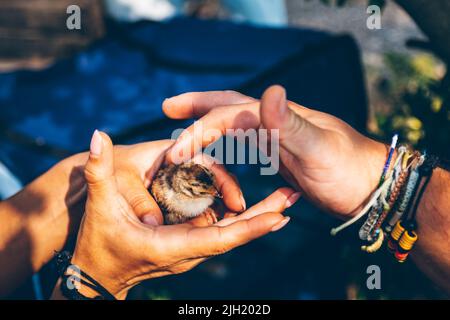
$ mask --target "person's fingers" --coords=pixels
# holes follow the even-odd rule
[[[279,230],[289,222],[289,217],[285,217],[281,214],[272,212],[259,215],[247,220],[241,220],[224,227],[217,226],[213,226],[201,228],[186,229],[186,239],[183,250],[186,258],[204,257],[216,255],[224,253],[232,249],[245,244],[270,232]]]
[[[119,191],[123,196],[133,210],[137,217],[144,223],[150,225],[158,225],[163,223],[163,218],[161,210],[153,198],[148,191],[148,188],[154,175],[161,166],[164,159],[165,153],[169,147],[173,145],[174,140],[162,140],[142,143],[131,146],[120,146],[115,149],[116,165],[116,177]]]
[[[163,224],[163,218],[162,213],[158,205],[148,191],[141,178],[138,174],[131,171],[122,171],[115,173],[119,191],[128,203],[137,217],[144,223],[150,225],[158,225]]]
[[[111,140],[107,134],[96,130],[93,135],[91,140],[89,157],[85,166],[84,172],[87,185],[89,199],[96,203],[103,203],[117,194],[117,188],[114,176],[114,164],[113,145]]]
[[[189,160],[194,155],[201,151],[201,149],[216,141],[228,133],[235,134],[237,129],[247,130],[248,129],[258,129],[260,125],[259,102],[246,104],[229,106],[222,106],[212,110],[199,120],[186,129],[182,133],[168,153],[167,158],[168,162],[175,163],[180,163]]]
[[[119,161],[125,151],[126,155],[126,160],[125,165],[123,168],[116,163],[116,167],[117,171],[129,171],[129,167],[131,163],[136,168],[145,187],[149,187],[153,177],[163,163],[166,151],[174,144],[175,140],[161,140],[157,141],[147,142],[137,144],[130,146],[121,146],[118,152]]]
[[[292,206],[297,202],[301,195],[299,192],[295,192],[294,190],[290,188],[285,187],[277,190],[266,198],[258,203],[251,207],[243,213],[239,215],[233,216],[226,216],[220,221],[215,225],[220,226],[226,226],[241,220],[250,219],[258,215],[268,212],[282,212],[288,208]]]
[[[261,104],[260,113],[262,125],[267,129],[279,129],[279,137],[280,145],[294,155],[299,156],[306,151],[313,150],[309,147],[316,146],[323,136],[323,131],[308,121],[297,112],[294,112],[288,105],[285,88],[278,86],[273,86],[265,91],[261,100]]]
[[[215,177],[215,185],[218,190],[222,196],[225,204],[227,208],[233,211],[238,212],[243,212],[246,208],[246,204],[240,186],[230,173],[226,169],[224,166],[216,162],[215,159],[205,154],[198,154],[191,160],[195,163],[200,164],[204,166],[212,171]]]
[[[202,214],[191,220],[185,223],[197,227],[206,227],[212,225],[216,223],[218,219],[218,216],[215,211],[211,208],[209,208]]]
[[[238,214],[236,213],[231,212],[227,212],[226,214],[225,212],[223,219],[227,219],[232,218],[238,216]]]
[[[176,119],[185,119],[203,116],[212,109],[219,106],[249,103],[256,101],[257,100],[234,91],[213,91],[209,92],[194,92],[182,94],[165,100],[163,103],[163,111],[169,118]]]

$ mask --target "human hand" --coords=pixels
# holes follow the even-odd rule
[[[90,155],[84,170],[87,183],[88,197],[86,204],[86,211],[81,224],[72,263],[95,279],[111,293],[120,299],[125,298],[129,289],[143,280],[188,271],[210,256],[223,253],[273,231],[281,229],[290,219],[280,214],[298,198],[293,190],[286,188],[280,189],[263,201],[239,215],[226,218],[212,226],[198,227],[188,224],[151,226],[142,223],[136,215],[133,208],[119,190],[114,162],[115,158],[112,142],[106,134],[97,132],[93,136]],[[80,290],[83,295],[96,295],[88,287],[84,286]],[[146,176],[150,183],[152,176]]]
[[[182,150],[189,150],[187,154],[181,155],[181,159],[186,159],[200,151],[198,147],[205,147],[214,141],[208,133],[208,129],[219,129],[224,136],[226,129],[279,129],[281,167],[279,171],[288,182],[318,206],[342,218],[346,219],[357,213],[369,196],[377,186],[386,156],[387,150],[385,145],[363,136],[343,121],[331,115],[307,108],[286,100],[285,90],[279,86],[273,86],[266,91],[260,101],[232,91],[195,93],[188,93],[165,100],[163,110],[168,117],[175,119],[184,119],[194,117],[200,117],[202,131],[194,130],[194,124],[184,131],[168,154],[169,163],[175,157],[179,158]]]
[[[132,208],[138,218],[146,224],[155,225],[163,224],[163,217],[160,209],[156,202],[150,194],[148,190],[150,183],[150,179],[160,167],[164,158],[165,151],[174,143],[170,140],[163,140],[159,141],[148,142],[127,146],[114,146],[114,156],[115,176],[117,180],[119,191]],[[223,197],[224,202],[228,209],[238,212],[245,210],[245,202],[238,184],[232,176],[226,171],[224,167],[203,156],[204,157],[197,157],[195,161],[207,167],[215,174],[217,186]],[[72,184],[68,194],[78,194],[77,201],[83,200],[83,205],[85,199],[79,196],[85,192],[84,174],[83,169],[88,157],[89,153],[83,153],[68,158],[58,165],[59,167],[63,166],[67,169],[62,170],[58,169],[59,175],[53,179],[56,188],[64,180],[69,181],[69,175],[72,175]],[[79,177],[75,180],[73,176]]]
[[[14,196],[0,203],[0,243],[10,243],[0,254],[1,283],[0,296],[6,296],[28,277],[39,270],[52,259],[55,250],[60,251],[65,245],[69,237],[77,233],[84,212],[86,200],[86,184],[83,170],[88,158],[88,153],[80,153],[61,161],[36,179]],[[163,141],[144,143],[131,146],[118,146],[114,148],[116,178],[120,192],[131,206],[136,216],[147,224],[158,224],[163,222],[161,212],[147,190],[149,182],[147,178],[156,170],[163,159],[163,155],[174,141]],[[228,206],[232,208],[242,208],[239,199],[240,191],[236,183],[227,183],[231,178],[227,175],[216,172],[228,192]],[[23,246],[23,250],[16,249]]]

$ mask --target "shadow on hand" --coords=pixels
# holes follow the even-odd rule
[[[83,214],[86,197],[86,191],[83,173],[83,166],[79,166],[72,169],[69,178],[69,188],[65,194],[61,190],[61,196],[55,192],[50,200],[47,196],[43,194],[32,183],[20,192],[8,199],[8,204],[14,211],[23,214],[15,221],[2,221],[2,224],[10,224],[12,228],[16,225],[20,231],[11,237],[0,252],[0,297],[11,299],[30,299],[34,297],[31,293],[32,287],[29,278],[33,273],[40,271],[43,287],[44,297],[49,297],[58,277],[54,264],[49,264],[53,257],[55,251],[73,249],[75,243],[79,225]],[[58,213],[46,212],[56,207],[67,210],[61,214],[66,215],[68,220],[66,230],[59,230],[51,229],[52,222],[48,217],[54,220]],[[26,222],[30,221],[36,226],[41,222],[40,217],[44,219],[41,229],[35,229]],[[60,201],[64,204],[48,203],[52,201]]]

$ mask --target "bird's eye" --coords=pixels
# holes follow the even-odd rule
[[[208,185],[212,184],[212,178],[207,172],[203,171],[202,171],[198,173],[197,179],[204,185]]]

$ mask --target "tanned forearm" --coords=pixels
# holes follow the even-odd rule
[[[411,254],[418,267],[433,281],[441,287],[450,295],[450,173],[439,168],[435,170],[418,208],[417,214],[418,232],[419,238],[415,248]]]
[[[81,169],[85,156],[75,156],[60,163],[34,181],[12,198],[0,203],[0,297],[8,295],[26,279],[40,268],[52,258],[54,250],[61,250],[70,235],[75,233],[81,219],[85,194],[85,184]]]

